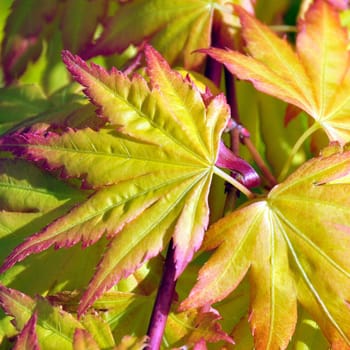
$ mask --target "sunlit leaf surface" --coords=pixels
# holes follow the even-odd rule
[[[202,248],[209,250],[218,248],[199,273],[199,279],[189,296],[182,304],[182,308],[211,304],[223,299],[239,284],[245,275],[249,274],[251,285],[251,306],[249,320],[257,349],[286,348],[294,332],[297,319],[297,302],[301,303],[318,324],[334,349],[344,349],[350,347],[350,313],[348,305],[350,294],[350,265],[348,257],[350,246],[349,178],[350,160],[350,152],[346,151],[332,154],[336,148],[332,148],[321,157],[310,160],[301,167],[284,182],[274,188],[265,199],[258,200],[218,221],[208,231]]]
[[[228,108],[222,95],[204,99],[195,86],[172,70],[154,49],[146,47],[147,70],[150,86],[140,75],[135,75],[130,79],[115,69],[109,72],[94,64],[90,66],[77,57],[66,52],[63,59],[76,80],[86,87],[85,93],[98,108],[99,115],[110,123],[99,130],[85,129],[77,130],[69,129],[62,134],[37,132],[16,134],[4,139],[3,147],[23,156],[61,174],[65,178],[81,178],[84,187],[90,188],[94,191],[88,200],[76,207],[16,248],[2,268],[6,269],[30,254],[44,250],[53,245],[57,248],[69,247],[79,242],[86,247],[96,242],[105,234],[111,241],[84,296],[79,311],[85,311],[97,297],[124,277],[135,271],[141,264],[159,253],[173,236],[176,249],[175,255],[177,275],[182,272],[200,245],[208,222],[208,212],[207,197],[217,157],[220,136],[228,117]]]
[[[24,329],[30,320],[35,309],[37,314],[36,333],[40,347],[44,349],[63,349],[72,349],[73,337],[76,328],[83,328],[80,322],[75,319],[72,315],[56,307],[52,307],[47,301],[40,297],[36,300],[16,290],[7,288],[0,284],[0,304],[7,314],[15,318],[15,324],[18,331]]]
[[[266,26],[240,7],[236,7],[236,11],[240,17],[242,28],[242,34],[246,42],[247,56],[235,51],[212,48],[203,51],[219,61],[225,64],[230,71],[241,79],[251,81],[258,90],[274,96],[298,107],[308,113],[327,134],[330,140],[345,143],[350,140],[350,130],[348,120],[350,105],[349,95],[350,85],[348,38],[347,30],[341,26],[339,15],[335,7],[323,0],[315,0],[306,13],[304,19],[299,21],[295,52],[286,40],[280,38]]]

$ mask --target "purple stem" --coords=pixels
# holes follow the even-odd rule
[[[230,73],[226,67],[224,67],[225,82],[226,92],[226,97],[231,109],[231,116],[238,124],[240,123],[240,119],[238,109],[236,93],[235,80],[234,76]]]
[[[151,317],[147,334],[149,338],[149,341],[147,345],[147,349],[156,350],[160,349],[161,344],[166,324],[167,319],[174,296],[176,284],[175,273],[176,273],[174,256],[175,250],[173,246],[173,241],[171,240],[169,244],[163,271],[162,279],[158,291]]]
[[[226,67],[224,67],[226,94],[227,101],[230,106],[231,112],[231,116],[234,121],[239,124],[240,120],[238,109],[237,101],[235,84],[235,80],[232,74],[228,71]],[[231,132],[231,149],[235,155],[239,156],[239,150],[240,138],[239,133],[237,129],[233,129]]]
[[[235,84],[235,80],[232,74],[224,67],[225,82],[226,94],[227,101],[230,106],[231,113],[231,117],[235,122],[239,124],[240,122],[237,100]],[[238,195],[238,191],[233,188],[229,187],[226,189],[227,193],[226,198],[224,206],[224,213],[226,214],[232,212],[235,208]],[[232,151],[237,157],[239,154],[240,136],[237,128],[232,129],[230,134],[231,148]]]
[[[222,70],[222,64],[217,61],[208,55],[206,58],[205,76],[209,79],[218,87],[220,87]],[[211,46],[214,47],[220,47],[220,38],[219,29],[216,24],[212,29],[211,38]]]

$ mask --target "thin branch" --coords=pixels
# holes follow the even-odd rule
[[[270,188],[274,187],[278,182],[267,166],[265,162],[262,158],[254,145],[249,137],[242,137],[242,141],[247,148],[251,154],[254,160],[261,171],[267,183]]]
[[[173,246],[173,241],[171,240],[169,244],[163,271],[162,280],[161,280],[157,295],[153,309],[147,333],[149,340],[146,349],[156,350],[160,349],[161,344],[170,308],[174,297],[176,284],[175,273],[176,273],[174,256],[175,250]]]
[[[222,64],[212,58],[208,55],[206,58],[205,76],[209,79],[218,87],[220,87],[222,70]],[[211,39],[211,46],[216,47],[216,46],[220,47],[220,31],[217,24],[212,28]]]
[[[235,84],[235,80],[234,76],[230,73],[226,67],[224,67],[225,84],[227,101],[230,106],[231,112],[231,118],[238,124],[240,119],[239,116]],[[239,193],[236,188],[232,187],[226,187],[226,191],[227,193],[224,206],[224,215],[225,215],[231,212],[235,209],[237,197],[238,197]],[[240,138],[239,131],[237,128],[233,128],[230,132],[230,147],[232,151],[235,155],[239,156]]]
[[[240,119],[239,114],[237,100],[235,83],[235,79],[233,75],[228,70],[225,66],[224,68],[225,81],[226,95],[227,101],[230,106],[231,110],[231,116],[236,122],[238,124],[240,123]]]
[[[239,145],[240,139],[247,148],[251,154],[254,160],[260,169],[269,187],[271,188],[277,184],[277,181],[254,146],[249,136],[243,135],[239,128],[233,128],[231,131],[231,149],[237,156],[238,154]],[[235,85],[235,80],[232,74],[225,68],[225,76],[227,96],[227,100],[231,108],[231,114],[232,118],[239,126],[240,120],[237,102],[236,92]]]

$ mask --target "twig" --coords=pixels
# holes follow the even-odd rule
[[[277,181],[269,169],[260,155],[251,141],[250,137],[241,133],[239,128],[233,128],[231,131],[231,148],[234,153],[238,156],[239,140],[245,145],[251,154],[254,160],[260,169],[269,187],[274,187],[277,183]],[[231,115],[233,120],[240,126],[240,119],[238,110],[236,94],[235,87],[235,80],[232,74],[225,68],[225,76],[227,96],[227,100],[231,108]]]
[[[230,106],[231,112],[231,118],[238,124],[240,119],[239,116],[234,76],[230,73],[226,67],[224,67],[225,84],[227,101]],[[225,215],[231,212],[235,209],[236,203],[239,193],[235,187],[227,187],[226,190],[227,193],[224,206],[224,215]],[[230,132],[230,147],[232,151],[235,155],[239,156],[240,137],[238,128],[233,128]]]
[[[254,160],[261,171],[269,187],[271,188],[275,186],[278,183],[276,179],[270,171],[249,137],[242,137],[242,141],[243,143],[247,148],[251,154]]]
[[[222,70],[222,64],[212,58],[208,55],[206,58],[205,76],[209,79],[218,87],[220,87]],[[220,48],[220,32],[218,27],[217,25],[212,29],[211,38],[211,46],[214,47],[219,46]]]
[[[156,350],[160,349],[161,344],[168,316],[173,299],[176,285],[175,273],[176,273],[174,257],[175,250],[173,246],[173,241],[171,240],[169,244],[163,271],[162,279],[158,291],[151,317],[147,334],[149,338],[149,341],[146,347],[147,349]]]

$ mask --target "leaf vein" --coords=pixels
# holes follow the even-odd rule
[[[299,259],[297,254],[289,238],[287,233],[281,224],[277,219],[276,221],[279,227],[280,231],[284,237],[287,244],[295,262],[300,272],[302,277],[317,301],[324,313],[331,323],[336,329],[347,343],[350,346],[350,341],[346,334],[346,333],[336,321],[333,317],[331,313],[328,309],[327,306],[318,293],[315,287],[311,281],[307,273],[304,269],[302,264]]]

